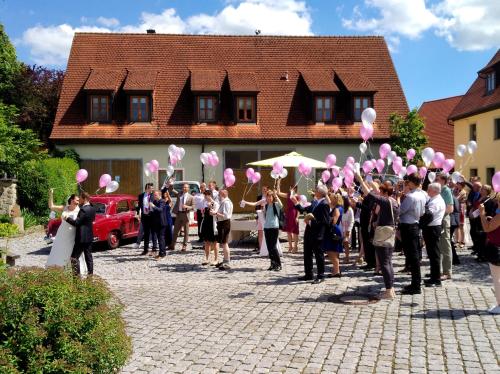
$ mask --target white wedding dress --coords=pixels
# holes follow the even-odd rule
[[[264,210],[259,210],[257,211],[258,221],[258,227],[263,229],[265,221]],[[265,256],[267,257],[269,255],[265,238],[264,234],[263,237],[259,255],[261,256]],[[280,257],[284,256],[283,255],[281,245],[278,236],[277,243],[277,249]]]
[[[55,237],[52,246],[49,256],[47,260],[46,267],[53,266],[58,266],[63,267],[70,266],[70,258],[75,243],[76,227],[69,224],[63,219]],[[69,217],[73,219],[77,218],[79,210],[78,206],[71,212],[66,205],[63,211],[62,217]],[[88,272],[83,252],[79,259],[81,275],[86,275]]]

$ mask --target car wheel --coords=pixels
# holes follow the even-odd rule
[[[115,249],[119,246],[120,242],[120,235],[119,231],[111,231],[108,235],[107,241],[109,250],[110,249]]]

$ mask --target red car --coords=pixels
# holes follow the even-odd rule
[[[94,242],[102,242],[106,241],[109,248],[114,249],[118,247],[121,239],[129,238],[133,238],[138,236],[140,222],[136,216],[137,197],[131,195],[121,194],[105,194],[103,195],[95,195],[90,197],[90,201],[96,210],[96,217],[93,228],[94,236]],[[50,242],[54,238],[61,223],[61,219],[57,218],[49,221],[46,231],[46,239]]]

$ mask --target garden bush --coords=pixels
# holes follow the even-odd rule
[[[125,331],[125,325],[121,315],[122,307],[100,278],[94,277],[83,280],[72,276],[70,272],[58,268],[46,269],[23,268],[19,270],[0,270],[0,367],[11,373],[115,373],[122,367],[131,353],[131,342]]]
[[[79,165],[72,159],[66,158],[48,158],[48,159],[26,162],[25,166],[18,176],[18,192],[20,204],[23,208],[27,208],[37,216],[41,217],[49,215],[48,202],[48,194],[49,188],[54,188],[54,203],[58,205],[64,205],[68,197],[73,193],[77,192],[75,177]]]
[[[0,223],[10,223],[11,221],[11,219],[9,215],[3,214],[4,215],[0,215]]]
[[[0,223],[0,237],[9,237],[14,235],[18,233],[19,230],[17,225],[9,223]]]

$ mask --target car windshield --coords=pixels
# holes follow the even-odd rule
[[[102,203],[98,203],[94,202],[92,204],[96,211],[96,214],[98,214],[102,215],[106,214],[106,205]]]
[[[198,193],[200,192],[199,187],[197,184],[193,183],[188,183],[189,185],[189,190],[192,195],[193,191],[194,193]],[[175,183],[173,186],[174,190],[178,192],[178,193],[182,192],[183,186],[186,183]]]

